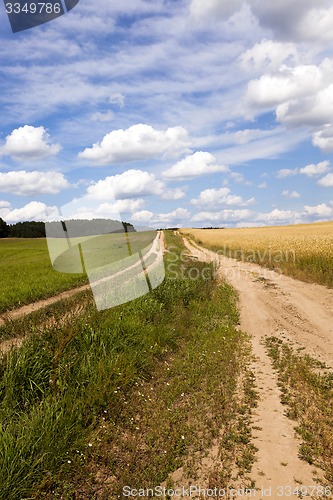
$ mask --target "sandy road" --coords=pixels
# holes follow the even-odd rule
[[[316,484],[314,480],[319,473],[314,468],[298,458],[299,441],[295,436],[295,423],[286,417],[284,408],[280,401],[280,390],[277,384],[277,377],[261,341],[267,336],[275,336],[292,342],[298,347],[304,347],[303,353],[307,353],[331,366],[333,361],[333,291],[319,285],[307,284],[265,269],[255,264],[245,263],[224,257],[190,242],[185,239],[185,244],[191,255],[202,261],[215,262],[220,276],[225,278],[238,291],[240,307],[241,329],[251,335],[254,355],[256,360],[253,365],[259,396],[259,403],[254,418],[255,434],[254,445],[258,448],[257,461],[254,465],[251,478],[259,489],[257,498],[280,498],[278,487],[296,486],[300,484],[307,486]],[[260,488],[265,488],[270,495],[261,496]]]

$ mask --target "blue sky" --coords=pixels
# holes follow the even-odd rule
[[[226,226],[237,227],[332,220],[333,216],[333,8],[330,0],[280,0],[275,6],[266,0],[93,0],[82,0],[71,12],[45,25],[13,35],[3,5],[0,12],[1,80],[0,107],[0,216],[9,223],[26,220],[48,220],[57,209],[73,217],[107,217],[119,212],[123,220],[154,227],[179,226]]]

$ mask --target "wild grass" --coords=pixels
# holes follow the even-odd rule
[[[0,313],[13,309],[34,301],[51,296],[57,293],[80,285],[87,282],[87,275],[60,273],[54,270],[51,264],[48,252],[46,239],[0,239],[0,274],[1,278],[0,291]]]
[[[273,227],[204,230],[200,229],[184,229],[183,232],[191,236],[196,242],[222,254],[246,262],[254,262],[263,266],[308,282],[314,282],[328,286],[333,288],[333,222]]]
[[[109,498],[120,493],[124,484],[155,486],[167,478],[170,471],[184,464],[189,456],[206,449],[223,429],[220,447],[221,465],[213,479],[221,484],[230,483],[235,466],[241,475],[249,471],[253,457],[246,422],[255,399],[247,366],[249,349],[246,337],[236,328],[238,317],[235,292],[226,284],[217,287],[213,279],[192,279],[174,276],[174,266],[171,280],[168,265],[183,248],[173,234],[167,234],[168,244],[173,246],[173,253],[166,256],[167,279],[152,293],[132,302],[103,312],[97,312],[90,303],[66,322],[52,322],[44,328],[37,321],[28,338],[19,349],[15,348],[0,361],[0,462],[0,498],[8,500],[22,498]],[[239,395],[240,379],[247,380],[247,403]],[[188,260],[186,267],[197,266],[200,271],[206,265]]]
[[[332,371],[327,369],[319,362],[306,355],[301,355],[295,352],[291,346],[274,337],[266,339],[266,346],[273,361],[274,367],[278,370],[279,380],[282,392],[282,401],[287,407],[288,416],[298,422],[296,430],[302,441],[300,452],[300,456],[311,464],[318,465],[324,472],[328,485],[333,486],[333,376]]]

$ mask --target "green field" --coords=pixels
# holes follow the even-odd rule
[[[148,247],[157,234],[153,231],[147,232],[94,236],[83,239],[78,237],[73,239],[74,244],[69,250],[62,252],[67,246],[66,240],[59,238],[51,240],[52,248],[56,254],[61,254],[55,259],[54,268],[51,264],[46,239],[0,239],[0,274],[1,278],[0,293],[0,314],[21,306],[88,282],[86,274],[82,272],[81,251],[86,267],[100,267],[113,262],[118,261]]]
[[[183,465],[190,469],[195,468],[194,457],[200,462],[201,453],[220,437],[221,459],[216,485],[226,486],[236,471],[242,478],[250,469],[254,451],[250,446],[249,414],[256,399],[253,391],[251,374],[248,370],[249,346],[246,336],[236,329],[238,314],[235,292],[226,284],[217,285],[213,278],[213,266],[189,260],[185,263],[181,254],[183,248],[175,235],[167,234],[167,242],[173,253],[166,256],[166,280],[151,293],[131,302],[103,312],[97,312],[89,291],[1,327],[3,335],[27,336],[21,348],[15,348],[0,361],[0,485],[0,498],[6,500],[25,498],[117,498],[125,485],[152,487],[167,479],[169,472]],[[189,279],[194,267],[198,276],[204,274],[205,278]],[[222,437],[219,433],[221,428],[226,429]]]
[[[0,312],[2,313],[28,303],[47,297],[51,296],[57,293],[88,282],[85,275],[59,273],[53,269],[49,256],[46,239],[0,239],[0,274],[1,278],[0,291]]]

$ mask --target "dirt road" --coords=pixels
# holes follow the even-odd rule
[[[265,498],[259,494],[263,487],[271,498],[280,498],[278,487],[296,486],[300,484],[307,486],[315,485],[314,479],[318,473],[314,468],[298,458],[299,443],[294,432],[295,423],[286,417],[284,408],[280,401],[280,390],[277,384],[277,377],[261,342],[265,336],[274,336],[290,341],[300,347],[307,353],[331,366],[333,361],[333,291],[319,285],[307,284],[265,269],[257,265],[241,262],[218,255],[184,239],[186,246],[190,254],[200,260],[216,263],[218,274],[223,277],[238,291],[240,305],[241,329],[252,336],[253,350],[256,360],[253,366],[260,399],[253,424],[256,429],[254,443],[258,450],[257,461],[254,465],[251,478],[255,481],[259,491],[257,498]]]

